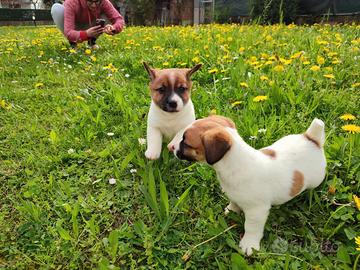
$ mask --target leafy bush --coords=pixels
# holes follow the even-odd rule
[[[251,12],[251,17],[257,20],[261,23],[285,23],[287,24],[293,22],[297,14],[299,0],[250,0]]]
[[[134,0],[132,1],[126,1],[127,5],[132,16],[131,17],[132,19],[131,24],[140,25],[149,25],[153,22],[156,11],[156,5],[155,0]]]

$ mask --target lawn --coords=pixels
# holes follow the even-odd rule
[[[359,125],[360,83],[360,27],[355,25],[273,26],[206,25],[199,27],[129,27],[122,33],[112,37],[104,36],[99,39],[100,51],[90,51],[84,45],[74,50],[70,48],[60,33],[53,27],[0,27],[0,269],[9,269],[356,269],[360,264],[355,237],[360,235],[360,201],[356,202],[360,184],[360,129]],[[271,208],[260,250],[251,257],[244,257],[238,249],[239,238],[243,231],[244,216],[232,213],[224,217],[223,210],[228,202],[221,190],[214,171],[206,164],[190,163],[178,160],[164,148],[160,160],[148,162],[145,158],[146,119],[150,101],[147,75],[142,65],[142,60],[157,68],[188,67],[203,62],[201,70],[194,74],[192,99],[198,119],[216,113],[233,119],[241,136],[252,146],[261,148],[288,134],[304,132],[315,116],[326,123],[326,141],[325,148],[328,164],[326,178],[317,189],[305,192],[286,204]]]

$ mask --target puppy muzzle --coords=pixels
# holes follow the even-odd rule
[[[184,153],[180,150],[176,150],[178,151],[174,151],[174,154],[178,159],[190,161],[191,162],[196,161],[196,160],[183,154]]]
[[[177,108],[178,106],[177,102],[175,101],[167,101],[164,105],[163,103],[162,110],[163,110],[167,112],[178,112]]]

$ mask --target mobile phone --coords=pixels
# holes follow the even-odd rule
[[[105,20],[103,19],[96,19],[96,25],[101,25],[99,26],[104,27],[105,25]]]

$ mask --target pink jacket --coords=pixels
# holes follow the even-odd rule
[[[85,31],[80,31],[76,30],[76,25],[80,24],[88,25],[88,28],[95,25],[95,21],[103,14],[109,19],[115,29],[115,33],[121,32],[123,28],[125,23],[123,18],[118,11],[117,11],[109,0],[102,0],[100,5],[94,13],[89,10],[86,0],[66,0],[64,4],[65,9],[64,14],[64,33],[68,40],[74,42],[81,42],[87,40],[88,38]]]

